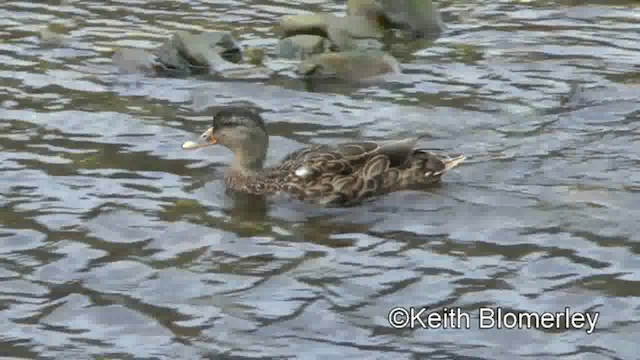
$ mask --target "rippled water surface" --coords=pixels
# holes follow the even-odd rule
[[[389,44],[392,53],[403,63],[404,73],[385,82],[354,84],[304,82],[293,78],[288,63],[271,59],[268,66],[280,71],[270,80],[221,81],[210,77],[175,79],[120,74],[109,59],[115,46],[155,47],[175,30],[234,30],[242,46],[274,47],[277,39],[272,27],[281,15],[313,10],[344,12],[343,1],[144,1],[122,0],[24,1],[4,0],[0,10],[0,355],[25,358],[119,358],[154,359],[230,358],[491,359],[498,358],[637,359],[637,336],[640,331],[640,105],[639,99],[640,9],[634,1],[449,1],[439,3],[448,28],[439,39]],[[270,162],[305,144],[429,134],[420,146],[467,154],[470,160],[446,176],[441,186],[425,191],[401,191],[352,209],[329,209],[224,195],[220,178],[231,155],[221,147],[183,153],[178,146],[208,126],[207,106],[243,101],[263,108],[271,135]],[[600,313],[595,333],[589,336],[584,329],[477,329],[392,329],[387,322],[388,311],[394,307],[460,308],[475,315],[480,307],[497,307],[522,312],[590,311]],[[70,31],[61,45],[42,44],[37,32],[50,23],[61,23]]]

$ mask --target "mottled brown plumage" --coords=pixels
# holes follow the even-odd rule
[[[256,113],[246,108],[228,106],[221,109],[214,117],[213,126],[200,136],[201,144],[185,143],[182,148],[195,148],[215,144],[221,144],[233,151],[236,157],[225,175],[226,188],[236,191],[255,194],[269,194],[284,193],[294,198],[321,204],[344,205],[361,201],[372,196],[406,188],[413,185],[437,183],[443,174],[465,160],[463,155],[451,158],[415,148],[418,138],[411,138],[380,142],[358,142],[333,145],[316,145],[298,150],[288,155],[273,167],[263,168],[268,144],[268,137],[263,119]]]

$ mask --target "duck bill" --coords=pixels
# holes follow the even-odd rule
[[[187,141],[182,144],[182,149],[188,150],[201,148],[210,146],[215,145],[218,143],[214,135],[214,129],[215,128],[211,127],[201,134],[197,140],[198,141]]]

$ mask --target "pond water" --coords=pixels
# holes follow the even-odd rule
[[[637,335],[640,331],[640,88],[640,9],[635,1],[439,1],[447,29],[437,40],[397,41],[390,49],[403,65],[404,73],[379,83],[305,82],[292,77],[289,63],[271,59],[268,66],[281,71],[270,79],[227,81],[205,76],[182,79],[122,74],[110,62],[115,46],[154,47],[176,30],[233,30],[243,46],[265,47],[271,53],[277,40],[273,28],[281,15],[311,11],[345,12],[345,1],[146,1],[124,0],[30,1],[2,0],[0,6],[0,354],[16,358],[191,359],[195,358],[496,359],[637,359]],[[468,162],[444,176],[442,185],[422,191],[400,191],[351,209],[323,209],[301,204],[225,196],[220,179],[231,154],[220,147],[181,152],[180,144],[203,131],[209,124],[208,106],[242,102],[262,107],[271,135],[270,162],[306,144],[399,137],[417,133],[428,135],[419,145],[468,156]],[[479,329],[475,321],[481,307],[520,312],[598,312],[596,331],[588,335],[585,329]],[[393,329],[386,320],[391,308],[399,307],[458,308],[475,316],[469,329]],[[50,23],[61,23],[70,30],[63,44],[52,45],[41,42],[37,32]]]

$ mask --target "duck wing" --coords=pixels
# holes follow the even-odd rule
[[[302,199],[315,200],[321,202],[347,202],[360,199],[376,192],[397,180],[400,174],[398,168],[409,168],[417,138],[406,139],[378,142],[359,142],[343,143],[335,145],[316,145],[298,150],[288,155],[271,170],[271,174],[275,174],[282,179],[282,189]]]
[[[384,155],[388,157],[392,167],[402,167],[408,163],[414,151],[418,138],[408,138],[404,139],[378,142],[355,142],[343,143],[335,145],[317,145],[301,149],[286,156],[277,166],[278,169],[285,170],[294,170],[306,163],[329,161],[339,161],[348,163],[352,167],[354,171],[361,168],[366,162],[377,155]]]

